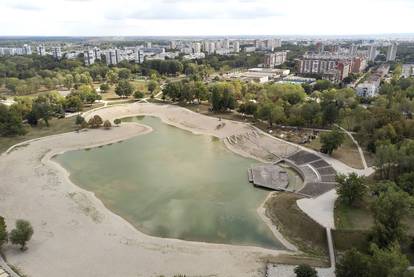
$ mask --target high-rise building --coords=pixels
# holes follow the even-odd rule
[[[324,44],[322,42],[318,42],[317,44],[316,42],[316,48],[317,52],[321,53],[324,52]]]
[[[32,53],[31,46],[27,44],[24,44],[23,49],[23,54],[26,55],[31,55]]]
[[[114,65],[118,64],[121,60],[120,56],[119,49],[115,48],[116,49],[109,49],[106,53],[106,61],[107,65]]]
[[[238,41],[234,41],[233,44],[233,52],[239,53],[240,51],[240,43]]]
[[[367,57],[368,55],[368,61],[375,61],[375,59],[377,55],[377,50],[375,45],[369,45],[368,48],[368,52]]]
[[[267,54],[265,55],[264,62],[264,66],[268,68],[272,68],[276,66],[280,65],[286,62],[287,58],[287,52],[283,52],[278,52]]]
[[[208,40],[204,40],[206,41],[203,41],[203,52],[209,53],[209,49],[210,43]]]
[[[39,56],[45,56],[46,54],[46,53],[44,45],[40,45],[36,47],[36,51]]]
[[[87,66],[89,66],[95,63],[95,58],[94,51],[89,49],[84,51],[84,64]]]
[[[211,42],[209,46],[209,50],[208,53],[210,54],[214,54],[215,53],[216,45],[214,42]]]
[[[145,48],[152,48],[152,43],[150,42],[146,42],[145,44]]]
[[[95,60],[101,60],[101,51],[98,47],[94,47],[93,49],[93,53]]]
[[[176,41],[170,41],[170,49],[174,50],[175,48],[176,50],[177,46]]]
[[[226,38],[223,42],[223,47],[225,50],[229,50],[230,48],[230,41],[227,39]]]
[[[197,42],[198,43],[193,43],[192,47],[193,51],[193,53],[197,54],[200,53],[201,53],[201,43]]]
[[[358,45],[352,44],[350,50],[350,54],[354,56],[357,55],[358,47]]]
[[[394,61],[396,60],[397,50],[397,43],[393,43],[389,45],[387,51],[386,60],[389,61]]]
[[[145,55],[143,50],[138,47],[136,47],[135,52],[135,62],[141,64],[143,63],[145,59]]]
[[[61,47],[57,46],[58,47],[53,47],[52,50],[52,55],[55,59],[60,60],[62,57]]]

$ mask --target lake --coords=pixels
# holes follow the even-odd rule
[[[123,120],[152,126],[154,132],[100,148],[85,150],[70,151],[56,157],[56,161],[69,171],[71,180],[80,187],[93,192],[102,200],[106,207],[127,220],[139,230],[149,235],[195,241],[255,246],[276,249],[284,249],[280,242],[276,239],[266,224],[261,220],[256,211],[269,192],[254,187],[247,181],[247,168],[258,161],[239,156],[227,149],[222,141],[214,137],[203,135],[195,135],[189,132],[166,124],[156,117],[134,117]]]

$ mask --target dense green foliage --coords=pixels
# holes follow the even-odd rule
[[[2,247],[5,243],[7,243],[8,239],[7,226],[3,217],[0,216],[0,251]]]
[[[316,270],[310,266],[306,264],[302,264],[298,266],[297,266],[294,271],[296,275],[296,277],[317,277],[318,275]]]
[[[404,277],[408,272],[408,267],[409,263],[406,257],[401,252],[398,246],[393,245],[392,247],[382,249],[373,244],[367,254],[361,253],[354,249],[347,251],[337,264],[336,269],[336,276],[339,277]]]
[[[25,220],[17,220],[16,223],[16,228],[11,231],[9,236],[12,243],[20,245],[22,251],[26,249],[26,245],[27,243],[31,238],[34,232],[30,222],[29,222]]]
[[[334,150],[338,149],[343,143],[345,139],[345,134],[340,130],[336,128],[335,129],[329,132],[322,133],[320,136],[321,148],[321,152],[327,154],[331,155],[332,154]]]
[[[364,178],[359,176],[355,173],[351,173],[349,176],[343,175],[338,175],[336,179],[339,185],[337,188],[338,200],[348,206],[352,206],[359,202],[363,200],[364,195],[366,194],[367,190]]]

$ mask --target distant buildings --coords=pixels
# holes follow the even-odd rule
[[[377,55],[377,50],[375,45],[369,45],[368,47],[368,51],[367,55],[368,57],[368,61],[372,61],[371,62],[375,61],[375,59]]]
[[[193,43],[193,48],[192,46],[193,50],[193,53],[196,54],[201,53],[201,43],[197,42],[195,43]]]
[[[233,52],[238,53],[240,52],[240,43],[238,41],[234,41],[233,44]]]
[[[264,67],[271,68],[282,64],[286,62],[287,58],[287,52],[283,52],[278,52],[267,54],[265,55],[264,60]]]
[[[101,51],[98,47],[94,47],[93,50],[93,54],[95,59],[97,60],[101,60]]]
[[[24,44],[23,49],[23,54],[26,55],[31,55],[32,53],[31,46],[27,44]]]
[[[386,56],[386,60],[389,61],[394,61],[396,60],[397,50],[397,43],[391,43],[388,47]]]
[[[347,55],[335,53],[327,52],[321,53],[308,53],[304,55],[302,59],[297,60],[297,65],[298,73],[302,74],[313,75],[321,75],[325,79],[327,79],[333,82],[338,82],[342,80],[347,77],[351,73],[358,73],[362,71],[367,67],[367,63],[364,57],[356,57],[352,55]]]
[[[357,94],[362,97],[367,98],[374,97],[378,93],[380,86],[381,80],[388,74],[390,67],[390,66],[385,64],[383,65],[382,65],[370,74],[369,78],[363,83],[359,84],[356,88]]]
[[[119,54],[119,49],[115,48],[116,49],[110,49],[105,53],[106,61],[107,65],[116,65],[121,61],[120,52]]]
[[[95,58],[96,58],[93,50],[87,49],[89,50],[84,51],[84,64],[87,66],[89,66],[95,63]]]
[[[53,59],[60,60],[62,58],[62,54],[61,47],[53,47],[52,50],[52,56],[55,58]]]
[[[144,51],[142,50],[138,47],[136,47],[135,52],[135,62],[141,64],[143,63],[145,58]]]
[[[39,45],[36,47],[36,51],[39,56],[45,56],[46,54],[45,48],[44,45]]]

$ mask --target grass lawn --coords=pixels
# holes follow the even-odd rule
[[[341,147],[333,152],[332,157],[342,162],[351,167],[358,169],[363,169],[363,165],[357,148],[355,144],[353,142],[349,137],[350,136],[345,136],[345,140]],[[318,138],[307,144],[303,145],[307,147],[316,150],[316,151],[320,151],[321,145],[319,137]]]
[[[368,230],[374,225],[374,221],[370,210],[368,205],[356,208],[354,207],[349,207],[338,202],[337,200],[335,210],[335,225],[337,229],[352,230]]]
[[[285,193],[277,193],[266,202],[266,214],[278,228],[281,233],[289,240],[293,243],[298,246],[300,250],[313,256],[322,257],[326,257],[327,251],[327,246],[326,233],[325,229],[300,210],[296,203],[296,201],[302,197],[295,194],[283,192]]]
[[[147,87],[147,81],[143,80],[132,80],[130,82],[134,88],[134,92],[136,91],[140,91],[144,92],[145,96],[149,96],[148,90]],[[109,91],[101,94],[103,100],[117,100],[121,99],[115,92],[116,85],[111,85]],[[98,83],[94,84],[95,89],[99,88],[101,84],[102,83]],[[132,94],[129,98],[133,98]]]
[[[46,127],[43,122],[39,122],[39,127],[32,127],[29,125],[26,126],[27,131],[26,135],[22,136],[14,137],[0,137],[0,153],[2,153],[6,150],[13,145],[24,141],[42,137],[63,133],[74,131],[76,128],[75,121],[75,117],[71,117],[73,118],[55,119],[50,120],[50,126]]]

